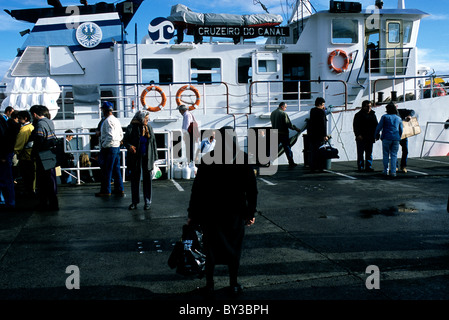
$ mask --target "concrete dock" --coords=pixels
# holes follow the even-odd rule
[[[254,225],[246,229],[239,281],[246,289],[237,300],[245,301],[366,300],[449,300],[449,214],[446,210],[449,191],[449,157],[409,158],[408,173],[399,173],[395,179],[383,178],[381,160],[374,160],[375,173],[357,172],[355,162],[333,162],[330,170],[320,173],[312,173],[301,165],[292,169],[280,165],[275,175],[258,177],[258,214]],[[125,182],[125,197],[96,198],[93,194],[99,190],[99,183],[59,187],[60,210],[56,212],[40,212],[32,210],[35,200],[18,197],[16,212],[0,212],[0,300],[111,300],[202,301],[203,297],[193,290],[206,284],[204,279],[185,278],[169,268],[167,261],[175,242],[180,238],[182,227],[186,220],[192,180],[154,180],[153,185],[153,202],[151,211],[144,211],[141,203],[136,211],[129,211],[130,198],[130,183]],[[229,299],[226,288],[228,284],[226,266],[216,268],[216,301]],[[79,289],[68,289],[66,283],[74,267],[79,271]]]

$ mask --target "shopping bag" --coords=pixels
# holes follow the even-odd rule
[[[206,257],[203,252],[202,235],[201,229],[197,226],[187,225],[183,225],[183,231],[181,240],[177,241],[168,260],[168,264],[171,269],[176,268],[176,273],[186,276],[196,276],[200,278],[203,277],[205,269],[205,263]]]
[[[152,180],[155,180],[161,178],[162,174],[161,170],[155,163],[153,166],[153,170],[151,172],[151,176]]]
[[[319,151],[320,157],[323,159],[331,159],[335,158],[338,159],[339,157],[338,153],[339,153],[338,149],[335,148],[331,146],[329,142],[328,142],[319,147]]]
[[[403,121],[403,132],[401,138],[402,139],[404,139],[421,133],[421,129],[419,125],[418,121],[416,117],[410,117],[412,118],[408,121]]]

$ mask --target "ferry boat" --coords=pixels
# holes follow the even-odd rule
[[[127,40],[125,30],[132,27],[132,19],[144,0],[127,0],[114,4],[102,2],[65,7],[58,1],[49,1],[54,5],[47,8],[18,10],[5,10],[14,19],[35,23],[2,81],[2,110],[10,104],[20,111],[37,103],[47,105],[59,134],[70,128],[77,133],[78,150],[94,150],[96,145],[94,133],[101,118],[100,105],[105,99],[112,102],[118,119],[125,128],[137,110],[148,108],[152,125],[159,138],[161,164],[171,173],[175,163],[185,161],[181,138],[182,117],[177,110],[179,104],[187,104],[202,130],[215,129],[228,125],[235,127],[242,145],[248,148],[249,129],[262,130],[271,128],[270,113],[283,101],[287,102],[290,120],[304,132],[291,131],[295,163],[307,163],[306,147],[301,135],[306,134],[307,119],[317,97],[325,97],[328,116],[328,133],[333,137],[331,143],[340,150],[340,161],[356,160],[356,149],[352,121],[363,100],[373,100],[378,120],[385,111],[384,105],[393,99],[400,108],[414,109],[422,130],[421,134],[409,138],[409,157],[448,155],[449,151],[447,126],[449,98],[444,84],[445,75],[438,76],[419,66],[417,40],[421,20],[429,14],[417,9],[406,8],[403,0],[394,8],[385,8],[380,0],[365,8],[358,2],[330,1],[328,10],[316,11],[308,0],[298,0],[289,20],[284,22],[281,16],[270,14],[237,15],[195,12],[181,4],[172,7],[165,17],[148,18],[148,33],[140,39]],[[374,158],[382,158],[381,146],[378,142],[374,147]],[[286,158],[279,149],[278,163],[287,164]]]

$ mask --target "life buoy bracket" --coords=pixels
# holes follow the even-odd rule
[[[188,106],[189,111],[195,110],[198,105],[199,107],[200,101],[200,94],[198,90],[193,86],[189,85],[185,85],[178,90],[176,94],[176,102],[179,107],[183,103],[181,99],[181,96],[184,91],[189,90],[193,91],[195,95],[196,99],[195,103],[191,104],[193,105]]]
[[[150,86],[149,86],[143,90],[140,97],[140,101],[143,107],[145,107],[148,111],[152,112],[156,112],[162,110],[163,106],[164,108],[167,100],[167,99],[165,94],[161,88],[157,86],[153,85],[152,85]],[[153,91],[153,90],[159,93],[161,97],[161,102],[158,106],[154,107],[149,106],[147,107],[145,100],[145,98],[148,92]]]
[[[341,73],[347,70],[349,66],[350,60],[348,55],[345,51],[338,49],[336,49],[329,54],[328,59],[328,65],[330,69],[336,73]],[[343,64],[340,68],[334,65],[334,59],[337,55],[343,58]]]

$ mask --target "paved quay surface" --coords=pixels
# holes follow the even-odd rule
[[[311,173],[301,165],[291,169],[281,165],[275,175],[258,177],[259,198],[257,222],[246,230],[239,280],[246,289],[237,301],[246,301],[367,300],[449,300],[449,214],[446,210],[449,188],[449,157],[409,159],[409,172],[390,180],[381,176],[381,160],[374,161],[376,173],[357,173],[355,162],[333,162],[330,170],[322,173]],[[153,183],[153,203],[151,211],[144,211],[141,203],[137,211],[129,211],[130,197],[130,183],[125,183],[125,197],[95,198],[100,184],[59,187],[60,208],[59,212],[38,212],[32,210],[34,199],[18,199],[18,212],[0,212],[0,300],[144,300],[201,302],[203,298],[192,290],[205,284],[205,279],[187,279],[168,267],[167,260],[185,222],[192,180],[158,180]],[[227,300],[227,267],[219,266],[216,270],[216,300]],[[66,280],[72,274],[65,269],[74,265],[79,269],[80,289],[66,289]],[[375,284],[376,279],[379,288],[367,289],[367,283]],[[378,273],[370,271],[369,266],[377,266]]]

